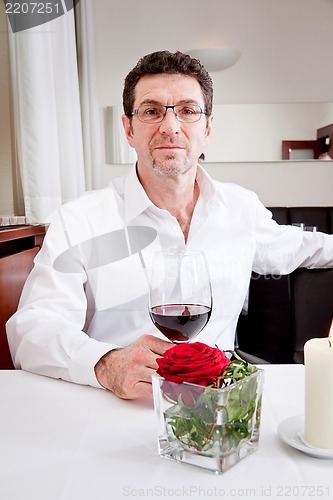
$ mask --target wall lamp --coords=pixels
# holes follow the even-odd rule
[[[192,58],[199,59],[207,71],[220,71],[225,69],[233,65],[237,62],[241,55],[240,51],[237,50],[231,47],[212,47],[210,48],[201,48],[188,51],[187,52]]]

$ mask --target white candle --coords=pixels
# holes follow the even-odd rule
[[[333,450],[333,338],[315,338],[307,341],[304,347],[305,371],[305,418],[304,439],[306,443],[313,447]]]

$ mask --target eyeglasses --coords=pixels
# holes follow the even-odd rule
[[[148,105],[143,105],[136,109],[131,113],[131,116],[137,115],[140,121],[146,123],[154,124],[158,123],[162,121],[166,115],[168,109],[171,109],[179,122],[190,123],[197,122],[205,112],[200,106],[191,104],[183,105],[185,104],[170,106],[160,105],[156,105],[146,104]]]

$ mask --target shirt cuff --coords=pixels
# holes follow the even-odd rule
[[[83,346],[75,357],[71,361],[69,369],[69,375],[72,382],[84,385],[89,385],[98,388],[104,388],[98,381],[96,377],[94,368],[98,361],[108,352],[121,346],[100,342],[94,339],[89,338],[87,343]]]

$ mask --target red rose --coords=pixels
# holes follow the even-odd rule
[[[165,380],[179,384],[186,382],[200,385],[205,387],[214,383],[219,375],[221,375],[228,366],[230,361],[226,356],[224,352],[217,348],[213,348],[203,343],[196,342],[191,344],[179,344],[167,350],[162,358],[157,358],[158,368],[157,373],[166,379]],[[190,391],[188,385],[186,391],[181,391],[183,398],[185,404],[189,404],[196,398],[189,393],[189,397],[184,396]],[[163,387],[165,391],[170,393],[171,385],[166,383]]]

